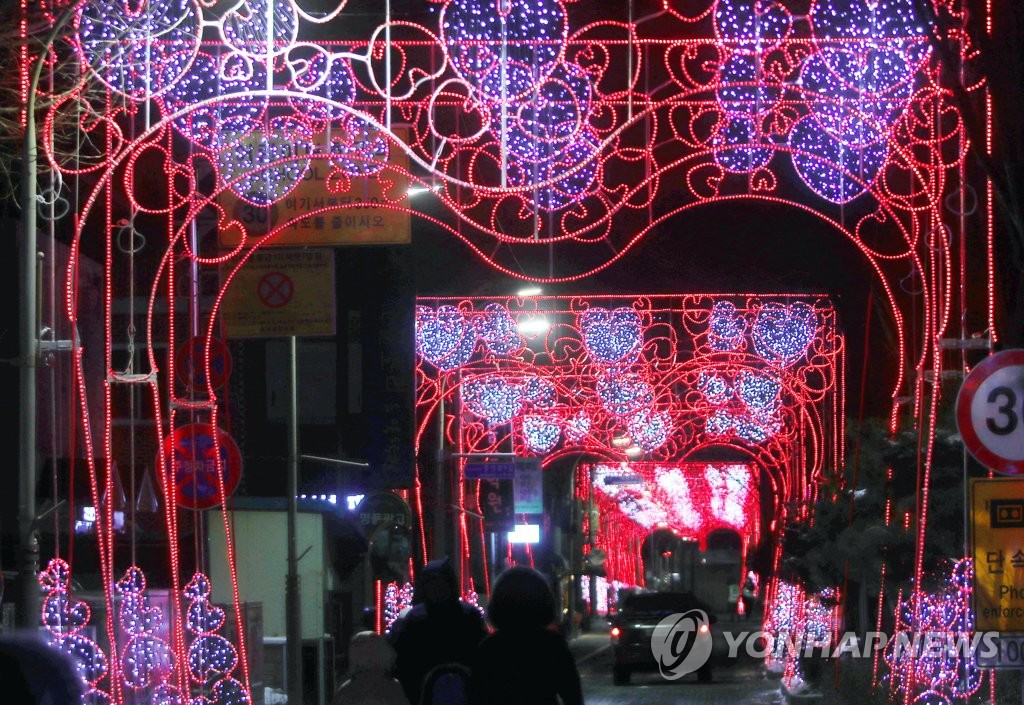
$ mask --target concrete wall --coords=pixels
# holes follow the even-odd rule
[[[285,621],[285,578],[287,571],[287,513],[282,511],[237,510],[228,512],[235,543],[239,598],[242,602],[261,602],[263,607],[264,637],[284,637],[286,632]],[[322,515],[317,513],[299,513],[297,519],[297,551],[302,557],[298,564],[301,594],[303,638],[318,638],[324,635],[324,602],[326,574]],[[225,547],[224,529],[221,513],[219,509],[208,512],[210,577],[213,582],[213,602],[230,604],[233,599]]]

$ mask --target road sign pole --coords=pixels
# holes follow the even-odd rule
[[[589,553],[593,554],[596,548],[597,532],[597,511],[595,502],[594,467],[592,463],[588,469],[588,513]],[[589,579],[589,614],[592,622],[598,613],[597,606],[597,600],[598,592],[596,571],[592,570]]]
[[[447,492],[447,479],[445,475],[446,466],[445,445],[445,380],[442,376],[440,380],[440,399],[438,405],[438,429],[436,460],[436,474],[434,519],[433,523],[434,539],[433,544],[434,558],[438,559],[446,555],[446,529],[445,522],[448,511]]]
[[[297,337],[289,336],[290,404],[288,420],[288,490],[287,535],[287,571],[285,588],[287,676],[288,686],[288,702],[301,705],[303,698],[301,646],[301,597],[297,565],[297,539],[296,535],[299,455],[298,444]]]

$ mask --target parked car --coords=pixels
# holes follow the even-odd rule
[[[611,624],[611,634],[614,655],[613,682],[617,685],[628,685],[633,671],[647,671],[660,669],[651,645],[655,628],[661,621],[670,615],[687,612],[693,609],[703,610],[708,616],[708,631],[717,620],[708,606],[690,592],[638,592],[624,597]],[[711,658],[697,670],[697,681],[702,682],[711,682],[714,657],[714,652]]]

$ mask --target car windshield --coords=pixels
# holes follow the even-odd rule
[[[679,612],[683,612],[695,608],[704,608],[694,595],[683,593],[647,593],[630,595],[623,602],[622,611],[634,616],[645,615],[666,615]]]

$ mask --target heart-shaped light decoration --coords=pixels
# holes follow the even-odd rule
[[[541,377],[529,377],[522,386],[524,400],[529,404],[537,408],[544,409],[548,409],[555,405],[557,398],[557,392],[555,386],[551,381]]]
[[[859,40],[871,40],[872,48],[881,45],[891,48],[898,48],[912,64],[920,64],[929,52],[929,43],[925,41],[929,29],[915,6],[915,0],[817,0],[812,4],[809,18],[815,38],[832,45],[848,42],[852,45]]]
[[[557,65],[552,73],[529,98],[520,104],[506,133],[504,143],[510,157],[530,162],[540,162],[561,151],[569,140],[579,134],[587,121],[591,107],[592,89],[589,76],[576,65],[563,62]]]
[[[137,566],[130,566],[125,572],[122,578],[116,582],[116,590],[123,596],[136,595],[140,595],[146,590],[146,579],[144,573]]]
[[[212,585],[210,579],[205,575],[201,573],[195,573],[185,587],[183,591],[185,598],[191,601],[210,597],[212,590]]]
[[[442,371],[448,371],[461,366],[471,359],[475,343],[475,333],[463,313],[455,306],[444,305],[439,307],[436,312],[427,307],[418,306],[416,310],[416,336],[417,352],[422,358]]]
[[[50,592],[62,592],[67,590],[70,582],[70,568],[66,561],[62,559],[54,558],[49,561],[45,570],[40,572],[37,579],[41,587]]]
[[[119,616],[122,629],[130,635],[141,635],[154,633],[160,626],[162,622],[162,610],[158,607],[149,605],[149,599],[141,595],[129,594],[123,598],[119,611]]]
[[[191,602],[187,610],[187,628],[191,633],[199,635],[215,632],[223,626],[225,619],[225,613],[222,608],[211,605],[208,600],[202,599]]]
[[[662,446],[667,440],[673,429],[671,417],[667,411],[656,411],[652,409],[642,409],[633,415],[626,424],[630,437],[635,444],[647,451],[652,451]]]
[[[151,705],[184,705],[184,702],[176,687],[166,683],[162,683],[153,689],[150,700]],[[189,705],[200,705],[194,699]]]
[[[332,164],[348,175],[358,177],[365,177],[380,172],[388,162],[390,147],[381,132],[364,120],[356,116],[350,116],[342,121],[341,129],[332,129],[329,149]]]
[[[759,0],[755,3],[748,0],[718,0],[714,16],[714,28],[718,37],[735,52],[754,55],[770,51],[781,43],[789,34],[792,28],[792,16],[786,7],[776,0]]]
[[[580,411],[565,420],[564,430],[566,438],[571,442],[577,443],[587,436],[590,431],[591,425],[591,420],[588,414],[584,411]]]
[[[850,146],[821,128],[817,118],[813,114],[800,119],[789,134],[792,161],[798,174],[813,192],[825,199],[837,204],[847,203],[865,193],[873,184],[888,157],[888,141],[884,140],[868,144],[860,148]]]
[[[150,635],[132,637],[121,654],[121,676],[128,685],[135,689],[144,689],[167,680],[173,669],[173,658],[170,648],[163,640]]]
[[[167,92],[159,98],[166,114],[188,110],[173,121],[175,129],[199,146],[212,150],[220,150],[252,133],[262,122],[268,101],[266,97],[249,95],[250,91],[261,90],[266,84],[265,69],[258,63],[237,55],[221,58],[199,52],[186,75],[170,86]],[[201,107],[190,107],[203,102]]]
[[[174,84],[183,74],[200,44],[202,14],[195,0],[149,0],[142,9],[133,4],[114,0],[90,0],[79,6],[78,23],[78,46],[82,56],[103,83],[112,90],[138,101],[148,100]]]
[[[716,160],[725,170],[736,173],[750,173],[767,165],[774,154],[774,149],[760,131],[756,121],[747,116],[730,116],[723,124],[721,129],[712,141]]]
[[[307,172],[313,151],[313,137],[311,128],[303,121],[293,116],[279,116],[271,119],[267,127],[256,130],[219,152],[218,161],[222,183],[239,197],[256,206],[266,206],[281,200],[297,186]]]
[[[735,305],[728,301],[719,301],[714,304],[711,312],[708,333],[709,343],[714,350],[723,351],[734,350],[739,347],[746,328],[746,324],[742,316],[737,315]]]
[[[891,128],[902,115],[913,90],[912,75],[901,55],[893,52],[873,52],[867,59],[849,50],[826,48],[804,61],[801,68],[800,85],[805,97],[810,103],[813,117],[832,137],[853,148],[862,148],[888,138]]]
[[[80,634],[72,634],[59,638],[52,643],[61,650],[73,658],[77,672],[82,676],[84,681],[94,686],[107,673],[107,660],[103,651],[94,641]]]
[[[298,35],[299,17],[294,4],[290,2],[284,3],[271,0],[245,0],[235,4],[223,17],[221,24],[221,34],[225,42],[238,53],[257,59],[265,59],[270,54],[282,54],[292,47]]]
[[[732,414],[724,410],[718,410],[705,421],[705,427],[706,431],[709,436],[721,436],[727,434],[733,427],[735,420]]]
[[[612,413],[621,417],[625,417],[642,408],[648,407],[653,403],[654,395],[652,386],[635,374],[626,374],[602,378],[597,382],[597,392],[604,406]]]
[[[293,77],[287,87],[292,92],[301,92],[324,100],[311,100],[289,97],[288,101],[296,111],[320,127],[326,127],[327,123],[343,118],[351,113],[332,104],[350,106],[354,101],[356,92],[354,75],[348,61],[342,57],[329,55],[324,48],[308,44],[302,44],[290,48],[285,58]]]
[[[698,379],[697,387],[704,395],[708,401],[716,404],[725,403],[732,394],[732,390],[727,381],[717,373],[713,372],[702,371]]]
[[[559,0],[507,0],[496,6],[492,0],[452,0],[444,6],[440,20],[441,38],[453,68],[458,75],[481,92],[485,101],[507,103],[526,96],[554,69],[564,51],[568,25],[565,9]]]
[[[737,437],[750,443],[761,443],[775,435],[781,430],[781,422],[775,416],[762,417],[748,417],[735,420],[733,431]]]
[[[188,656],[189,669],[194,679],[201,683],[205,683],[212,678],[223,676],[231,672],[235,667],[238,661],[236,650],[228,640],[218,635],[204,635],[195,639],[189,647]]]
[[[478,378],[464,383],[462,387],[462,397],[464,406],[469,412],[486,419],[491,426],[501,425],[508,422],[520,413],[523,403],[522,387],[497,376]]]
[[[72,601],[65,591],[54,591],[43,600],[42,623],[53,635],[60,636],[79,632],[89,621],[90,617],[90,609],[86,603],[78,600]]]
[[[632,308],[622,307],[610,311],[596,306],[585,311],[579,316],[579,328],[583,336],[585,346],[591,358],[597,362],[604,364],[613,364],[629,360],[635,355],[641,344],[642,321],[639,313]]]
[[[561,428],[557,421],[538,415],[528,415],[523,418],[523,434],[527,446],[537,453],[545,453],[551,450],[559,441],[561,437]]]
[[[213,692],[213,705],[251,705],[251,698],[242,683],[233,678],[227,677],[220,680],[214,685]]]
[[[482,339],[493,354],[501,356],[511,355],[523,348],[524,344],[518,332],[517,325],[506,307],[492,302],[486,306],[483,312],[474,317],[474,325],[477,336]]]
[[[732,55],[722,66],[719,73],[719,86],[716,92],[719,103],[727,113],[738,116],[755,117],[763,114],[771,109],[781,93],[779,86],[767,83],[761,71],[760,58],[756,56],[736,53]]]
[[[750,371],[745,371],[741,374],[738,387],[739,397],[746,405],[751,413],[762,414],[775,411],[779,406],[780,402],[779,395],[781,388],[781,382],[775,377]]]
[[[817,315],[812,307],[804,303],[795,303],[789,306],[780,304],[768,303],[758,312],[752,331],[755,349],[768,362],[789,366],[805,354],[816,334],[818,322]]]

